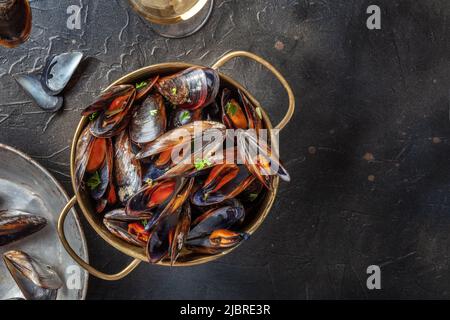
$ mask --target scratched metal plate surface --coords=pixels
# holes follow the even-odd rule
[[[238,49],[252,51],[271,61],[286,77],[296,93],[298,109],[292,121],[281,134],[281,156],[292,177],[291,184],[282,184],[270,215],[255,235],[235,252],[216,262],[192,268],[172,269],[142,265],[124,280],[112,283],[91,278],[88,298],[97,299],[271,299],[450,298],[450,214],[450,162],[449,85],[450,81],[449,46],[450,1],[446,0],[376,0],[382,11],[382,30],[369,31],[366,27],[367,7],[374,3],[368,0],[217,0],[211,19],[200,32],[186,39],[168,40],[153,34],[148,24],[130,10],[126,0],[37,0],[32,3],[34,23],[30,41],[15,50],[0,49],[0,141],[19,148],[41,162],[72,193],[69,175],[69,146],[83,107],[113,80],[140,67],[166,61],[182,61],[210,65],[225,52]],[[41,69],[48,55],[75,49],[83,51],[87,57],[65,94],[65,109],[57,114],[42,113],[16,85],[10,74]],[[263,68],[245,60],[237,60],[224,67],[223,71],[242,83],[255,95],[276,123],[283,115],[287,100],[282,88]],[[92,264],[102,271],[116,273],[130,260],[110,247],[84,223]],[[382,267],[382,290],[367,291],[366,270],[373,263]],[[67,29],[68,5],[81,5],[81,30]]]
[[[59,240],[56,230],[57,222],[60,210],[64,207],[67,197],[62,189],[50,175],[24,155],[14,149],[0,144],[0,203],[0,210],[16,209],[47,218],[47,226],[40,231],[22,240],[0,248],[0,255],[10,250],[21,250],[37,258],[44,263],[53,267],[66,285],[67,278],[73,271],[74,262],[66,252]],[[66,234],[74,249],[83,259],[87,259],[87,250],[84,235],[77,219],[71,214],[65,225]],[[2,259],[0,259],[0,300],[22,297],[20,291],[5,266]],[[87,288],[88,273],[78,269],[79,276],[77,288],[69,288],[65,285],[58,292],[57,299],[72,300],[85,299]]]

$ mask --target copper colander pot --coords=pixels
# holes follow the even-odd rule
[[[69,202],[62,211],[58,223],[58,233],[65,248],[75,261],[92,275],[102,279],[111,281],[118,280],[126,276],[131,272],[143,261],[147,261],[144,249],[131,245],[109,232],[103,224],[101,216],[96,213],[92,206],[87,192],[80,190]],[[64,232],[64,222],[72,207],[78,203],[84,216],[91,226],[105,241],[118,250],[134,259],[126,268],[115,274],[106,274],[99,271],[78,257],[66,239]],[[262,58],[254,54],[243,51],[235,51],[224,55],[211,68],[218,69],[233,58],[240,57],[247,57],[265,66],[281,83],[288,93],[289,104],[287,113],[276,129],[283,129],[292,117],[295,107],[295,100],[293,92],[286,80],[272,65]],[[140,69],[128,74],[114,82],[110,87],[120,84],[129,83],[135,83],[139,80],[149,78],[157,74],[170,74],[196,65],[186,63],[174,62],[153,65]],[[268,215],[276,196],[280,179],[275,178],[273,192],[268,192],[252,217],[242,229],[250,235],[256,231]],[[181,256],[174,266],[192,266],[212,261],[234,250],[230,249],[222,253],[214,255],[189,254]],[[273,130],[270,120],[258,101],[240,84],[231,78],[219,72],[222,85],[241,89],[256,107],[260,107],[263,112],[263,120],[268,130]],[[75,191],[75,165],[76,145],[79,137],[88,121],[87,117],[83,117],[78,126],[73,139],[70,159],[72,183]],[[170,266],[170,262],[162,261],[158,265]]]

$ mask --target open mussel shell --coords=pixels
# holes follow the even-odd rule
[[[140,190],[142,183],[142,170],[140,161],[137,160],[133,151],[132,144],[127,131],[123,131],[116,139],[114,147],[115,152],[114,155],[114,173],[118,196],[119,200],[124,204],[135,194]]]
[[[94,121],[90,130],[93,135],[100,138],[110,138],[117,135],[126,128],[131,118],[130,111],[134,102],[136,93],[134,86],[128,85],[119,85],[113,87],[105,92],[99,97],[89,106],[82,112],[82,116],[88,116],[97,113],[97,117]]]
[[[244,161],[248,169],[267,189],[272,190],[273,186],[273,176],[279,176],[283,181],[290,182],[290,175],[284,167],[278,157],[274,154],[269,146],[263,141],[255,136],[255,135],[245,131],[241,131],[237,136],[240,155],[244,158]]]
[[[194,193],[191,198],[192,203],[198,206],[208,206],[217,204],[229,199],[231,199],[237,196],[251,184],[255,179],[246,168],[244,165],[226,164],[222,164],[214,167],[211,171],[203,186]]]
[[[90,124],[84,128],[77,142],[76,150],[75,165],[75,177],[76,191],[78,191],[83,181],[86,170],[87,165],[89,161],[90,154],[92,150],[93,144],[92,142],[94,138],[90,132]]]
[[[67,52],[69,53],[64,53],[50,57],[47,61],[45,68],[44,68],[41,80],[48,94],[55,96],[62,92],[69,82],[81,61],[84,55],[80,52]]]
[[[236,202],[235,204],[228,204],[225,206],[209,210],[194,220],[192,224],[193,226],[190,232],[189,231],[188,239],[192,239],[201,238],[209,235],[214,231],[220,229],[228,229],[239,224],[244,220],[245,216],[245,209],[240,203]]]
[[[28,0],[0,0],[0,45],[9,48],[15,47],[26,41],[29,37],[31,31],[32,21],[32,15],[30,6]]]
[[[103,198],[108,189],[108,188],[112,181],[113,167],[113,148],[111,139],[96,138],[93,143],[95,143],[90,153],[86,171],[90,173],[87,180],[87,185],[90,190],[90,193],[93,199],[98,200]]]
[[[165,132],[167,124],[167,119],[166,110],[163,98],[160,94],[154,94],[149,96],[143,101],[141,105],[136,105],[132,113],[132,118],[130,124],[130,136],[134,143],[139,144],[145,144],[151,142],[160,136]]]
[[[105,214],[103,221],[104,224],[111,233],[120,238],[128,242],[128,243],[142,247],[145,247],[147,243],[149,233],[145,229],[145,225],[142,224],[142,220],[138,218],[127,215],[124,209],[117,209]]]
[[[218,93],[220,84],[220,79],[216,70],[208,68],[193,67],[182,71],[176,74],[159,79],[156,85],[157,88],[162,95],[174,105],[184,109],[190,109],[192,110],[204,107],[214,101]]]
[[[262,117],[261,110],[258,114],[257,110],[240,90],[234,91],[225,88],[222,93],[221,101],[222,109],[222,119],[228,128],[237,129],[256,129],[258,130],[262,128]]]
[[[33,99],[40,108],[46,111],[51,112],[55,112],[59,110],[63,105],[63,98],[59,96],[52,96],[47,93],[42,84],[40,80],[37,76],[30,74],[31,75],[23,74],[15,74],[14,78],[18,84],[19,84],[29,97]]]
[[[22,239],[30,235],[39,231],[45,227],[48,221],[45,218],[29,214],[21,211],[15,210],[7,210],[1,211],[0,209],[0,246],[6,245]]]
[[[194,140],[203,136],[213,136],[214,133],[218,133],[223,138],[225,133],[226,127],[220,123],[212,121],[196,121],[172,130],[164,134],[152,142],[144,146],[141,151],[137,155],[138,160],[155,155],[184,144],[191,144]]]
[[[146,219],[150,219],[155,222],[162,210],[177,193],[180,184],[177,180],[173,179],[159,182],[152,185],[146,185],[137,193],[132,197],[129,200],[126,207],[126,213],[131,216]]]
[[[206,235],[201,237],[188,239],[185,245],[187,249],[193,252],[204,254],[217,254],[231,248],[238,246],[243,241],[247,240],[251,236],[247,233],[243,233],[226,229],[220,229],[213,231],[210,235]]]
[[[22,292],[23,296],[28,300],[55,300],[57,296],[57,291],[63,286],[63,282],[53,268],[40,262],[26,253],[19,251],[9,251],[4,254],[3,258],[6,266]]]
[[[147,256],[150,263],[157,263],[165,258],[169,256],[173,265],[178,257],[184,245],[185,240],[189,231],[190,223],[190,205],[187,203],[181,207],[178,207],[176,211],[164,213],[151,230],[149,240],[147,246]]]
[[[147,97],[147,96],[151,91],[159,79],[159,75],[155,77],[147,80],[136,84],[136,101],[139,101]]]
[[[158,155],[153,157],[148,163],[146,163],[143,179],[143,181],[155,181],[161,177],[169,170],[173,163],[171,157],[171,149],[163,152]]]

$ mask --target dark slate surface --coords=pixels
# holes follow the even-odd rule
[[[299,0],[217,1],[212,19],[202,31],[188,39],[168,40],[156,36],[144,22],[128,9],[126,1],[41,0],[33,3],[34,25],[31,40],[14,51],[0,48],[0,142],[12,145],[35,157],[65,185],[69,195],[69,146],[82,109],[109,82],[134,69],[159,62],[179,60],[209,65],[228,50],[241,49],[252,51],[272,61],[291,83],[298,99],[298,112],[281,136],[281,153],[294,181],[282,185],[270,216],[254,237],[233,253],[216,262],[192,268],[173,269],[143,265],[125,280],[110,283],[91,278],[88,299],[120,298],[133,299],[277,298],[283,299],[354,298],[450,298],[449,252],[450,248],[450,141],[449,102],[450,65],[449,58],[450,2],[443,0],[377,0],[382,9],[382,30],[370,31],[366,28],[366,9],[373,1]],[[18,88],[10,74],[41,68],[48,55],[72,49],[82,50],[88,56],[67,94],[64,111],[54,115],[40,112]],[[262,103],[275,120],[280,120],[288,102],[279,84],[261,67],[245,61],[236,61],[223,70],[246,85]],[[100,269],[110,272],[116,272],[130,260],[110,247],[86,226],[91,262]],[[366,290],[366,267],[373,264],[380,264],[382,272],[382,291]],[[82,30],[66,29],[66,9],[68,4],[82,4]]]

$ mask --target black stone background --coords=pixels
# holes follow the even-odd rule
[[[450,248],[450,140],[449,102],[450,65],[449,58],[450,3],[445,0],[285,0],[217,1],[211,20],[198,34],[182,40],[168,40],[155,35],[146,23],[130,10],[125,0],[38,0],[33,3],[34,26],[30,41],[15,50],[0,49],[0,141],[21,149],[38,160],[62,182],[69,194],[73,194],[69,181],[69,146],[83,107],[115,78],[140,67],[166,61],[184,61],[209,65],[227,51],[238,49],[251,51],[265,57],[281,70],[295,90],[298,108],[291,122],[281,135],[281,155],[292,176],[292,182],[282,184],[271,214],[256,234],[236,251],[213,263],[195,267],[179,269],[142,265],[126,279],[112,283],[90,278],[88,299],[124,298],[129,299],[214,299],[425,298],[450,298],[449,252]],[[42,68],[47,55],[75,49],[82,50],[87,58],[67,92],[64,110],[54,115],[41,112],[17,86],[10,74]],[[251,90],[276,122],[286,111],[287,99],[281,87],[266,70],[251,62],[239,59],[223,69]],[[107,245],[84,223],[92,265],[108,272],[116,272],[130,260]],[[381,265],[383,290],[369,291],[366,287],[366,268],[373,264]],[[382,8],[382,30],[369,31],[366,27],[366,9],[372,3]],[[71,4],[82,5],[82,30],[68,30],[66,9]]]

